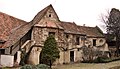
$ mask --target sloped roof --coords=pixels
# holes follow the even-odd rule
[[[10,34],[9,38],[4,44],[2,47],[3,48],[5,48],[13,45],[23,37],[31,28],[33,26],[32,23],[27,23],[23,25],[19,28],[15,30],[14,31],[14,32]]]
[[[51,8],[51,5],[50,5],[48,6],[39,12],[37,14],[31,22],[34,24],[39,22],[41,19],[46,13],[50,6]]]
[[[81,34],[78,30],[77,25],[73,22],[74,23],[70,22],[65,22],[61,21],[61,25],[64,29],[65,33],[77,34]]]
[[[31,22],[35,24],[36,23],[38,23],[41,19],[47,12],[51,7],[54,11],[54,9],[53,6],[51,4],[39,12],[37,14]],[[56,12],[55,13],[57,16]],[[57,18],[59,19],[58,16]]]
[[[80,33],[85,34],[89,37],[104,37],[104,35],[100,29],[98,28],[100,27],[95,26],[97,27],[92,27],[82,26],[78,26],[79,31]]]
[[[60,24],[59,22],[54,21],[50,20],[52,21],[46,21],[45,23],[37,24],[33,25],[36,26],[43,27],[52,28],[56,28],[63,29],[63,28]]]
[[[13,17],[1,12],[0,13],[0,40],[6,41],[8,38],[9,40],[8,36],[16,29],[20,27],[26,23],[26,22]]]
[[[27,30],[28,27],[26,28],[24,27],[29,25],[30,27],[29,23],[28,23],[24,21],[11,16],[4,13],[0,12],[0,40],[5,43],[1,44],[0,43],[0,48],[4,48],[10,46],[12,45],[10,44],[15,44],[12,42],[16,42],[18,38],[21,38],[25,33],[26,35],[26,33],[28,29]]]

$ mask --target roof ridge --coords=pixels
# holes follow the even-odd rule
[[[69,22],[65,21],[61,21],[59,22],[66,23],[75,23],[73,22]]]
[[[87,26],[77,25],[78,27],[82,27],[91,28],[95,28],[96,26],[95,27]]]

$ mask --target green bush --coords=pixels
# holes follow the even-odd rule
[[[99,57],[93,61],[96,63],[106,63],[114,61],[120,60],[120,57],[111,58]]]
[[[39,64],[34,66],[32,65],[26,65],[21,67],[20,69],[50,69],[49,66],[48,66],[44,64]]]
[[[2,69],[10,69],[6,67],[3,67]],[[1,69],[1,68],[0,69]]]
[[[92,62],[97,63],[104,63],[106,58],[103,57],[99,57],[97,58]]]
[[[50,69],[47,65],[43,64],[39,64],[35,66],[39,69]]]
[[[33,66],[31,65],[26,65],[24,66],[23,66],[19,69],[33,69]]]
[[[33,66],[32,69],[41,69],[36,66]]]

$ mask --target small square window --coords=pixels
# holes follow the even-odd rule
[[[69,36],[70,35],[66,34],[66,38],[69,38]]]
[[[51,17],[51,14],[49,14],[49,17]]]

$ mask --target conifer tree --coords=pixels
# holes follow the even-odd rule
[[[60,52],[58,48],[57,43],[53,35],[49,35],[51,36],[47,37],[46,42],[45,40],[44,45],[42,49],[40,57],[41,57],[41,62],[44,64],[46,64],[50,66],[50,69],[54,61],[57,61],[55,60],[61,56],[59,54]]]

